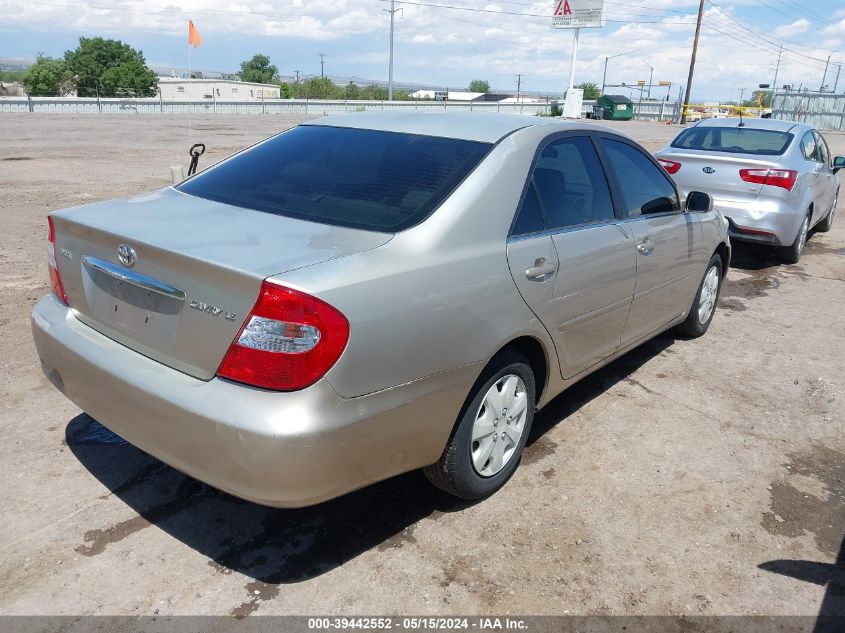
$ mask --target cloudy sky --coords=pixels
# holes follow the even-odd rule
[[[187,59],[186,22],[191,17],[205,40],[193,53],[193,68],[231,71],[257,51],[268,54],[284,76],[299,70],[309,76],[320,72],[318,53],[326,53],[327,74],[382,79],[387,77],[389,20],[385,12],[390,0],[183,0],[177,4],[170,0],[0,0],[0,57],[34,57],[38,52],[59,57],[81,37],[98,35],[120,39],[143,51],[150,66],[185,67]],[[527,0],[410,0],[396,3],[395,66],[395,80],[461,88],[475,78],[487,79],[496,88],[515,90],[517,73],[521,73],[523,90],[550,91],[563,90],[568,80],[572,32],[550,29],[551,0],[538,2]],[[746,97],[761,83],[772,83],[779,46],[784,48],[779,82],[819,88],[828,56],[832,59],[826,82],[832,89],[840,62],[845,63],[845,0],[706,0],[704,21],[692,101],[738,98],[742,88]],[[609,61],[608,83],[632,83],[649,78],[649,65],[654,66],[654,81],[672,81],[672,99],[686,79],[698,0],[617,0],[605,2],[606,27],[582,30],[575,80],[601,82],[605,56],[639,50]],[[667,88],[654,88],[653,94],[664,96]],[[845,71],[838,85],[845,88]]]

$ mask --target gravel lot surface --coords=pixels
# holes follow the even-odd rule
[[[506,488],[485,502],[458,504],[429,487],[420,473],[411,473],[316,507],[296,511],[267,509],[231,498],[182,475],[112,435],[66,400],[42,375],[30,336],[29,312],[46,290],[46,214],[53,209],[155,189],[169,183],[169,165],[188,162],[186,116],[0,115],[0,508],[0,613],[9,614],[632,614],[813,614],[845,611],[845,586],[829,581],[845,530],[845,372],[845,209],[831,233],[812,235],[800,265],[780,266],[763,251],[738,248],[713,326],[704,338],[690,342],[663,335],[574,386],[539,414],[521,467]],[[194,115],[192,139],[209,145],[203,166],[301,120],[282,116]],[[615,124],[656,151],[678,131],[662,124]],[[845,154],[845,135],[827,135],[834,154]]]

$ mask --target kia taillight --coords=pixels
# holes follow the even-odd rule
[[[670,174],[674,174],[678,172],[682,166],[680,162],[678,162],[662,158],[657,158],[658,162],[664,167],[665,171]]]
[[[739,173],[742,180],[750,183],[780,187],[785,189],[791,191],[795,184],[797,179],[797,170],[760,168],[762,169],[741,169]]]
[[[217,372],[218,376],[262,388],[281,391],[291,391],[308,387],[323,377],[339,358],[348,341],[350,328],[347,318],[334,307],[305,293],[265,280],[262,284],[258,300],[229,349]]]
[[[55,233],[54,223],[52,217],[48,216],[49,238],[47,254],[48,254],[48,265],[50,289],[54,294],[66,304],[69,303],[64,288],[57,264],[56,256]]]

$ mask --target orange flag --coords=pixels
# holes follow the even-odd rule
[[[202,40],[201,36],[199,32],[196,28],[191,20],[189,20],[188,27],[188,43],[195,48],[201,44]]]

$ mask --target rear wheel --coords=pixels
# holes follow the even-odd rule
[[[713,318],[721,287],[722,275],[722,261],[720,256],[717,254],[712,256],[698,290],[686,320],[677,327],[678,331],[690,337],[700,337],[707,331]]]
[[[829,212],[823,221],[820,222],[817,226],[817,230],[821,232],[826,232],[830,231],[833,225],[834,217],[836,210],[837,205],[838,197],[834,201],[833,205]]]
[[[492,361],[477,383],[450,439],[439,461],[423,470],[430,483],[459,498],[472,500],[484,498],[499,489],[510,477],[517,468],[533,421],[536,393],[534,374],[526,358],[517,352],[508,351]]]
[[[794,243],[790,246],[782,247],[779,252],[779,256],[782,262],[788,264],[794,264],[799,262],[806,242],[809,231],[810,219],[809,213],[804,219]]]

